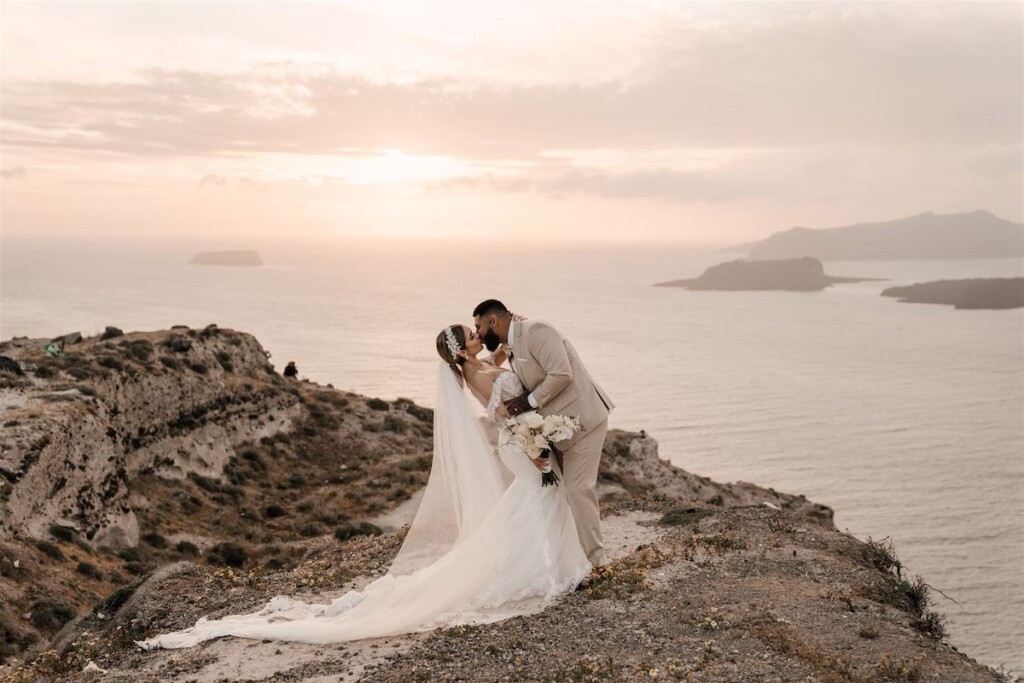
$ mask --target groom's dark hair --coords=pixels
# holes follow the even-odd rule
[[[476,317],[494,314],[508,314],[509,312],[505,305],[501,301],[494,299],[488,299],[477,305],[473,312],[473,316]]]

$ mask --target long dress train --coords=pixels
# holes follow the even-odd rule
[[[435,452],[430,477],[419,510],[400,551],[388,573],[359,591],[354,590],[327,604],[311,604],[279,595],[258,611],[211,620],[204,617],[191,628],[136,642],[144,648],[181,648],[223,636],[319,643],[331,643],[429,630],[443,626],[491,622],[538,611],[577,584],[591,569],[581,546],[562,486],[542,487],[539,473],[522,450],[499,438],[499,460],[514,476],[507,488],[493,451],[470,413],[465,396],[449,368],[442,364],[439,368],[438,406],[435,410]],[[522,392],[523,387],[513,372],[500,374],[493,387],[491,405]]]

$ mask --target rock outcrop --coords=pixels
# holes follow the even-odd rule
[[[775,290],[796,291],[819,291],[833,284],[864,281],[864,278],[839,277],[826,276],[821,261],[810,257],[792,259],[756,261],[737,260],[720,264],[709,268],[698,278],[669,281],[654,285],[661,287],[679,287],[694,290],[749,291]]]
[[[132,546],[138,542],[138,526],[128,502],[129,481],[147,468],[167,477],[186,478],[190,473],[218,477],[237,445],[288,429],[297,412],[295,396],[268,387],[264,380],[274,371],[258,342],[249,335],[221,331],[214,326],[200,332],[146,333],[80,342],[73,351],[52,359],[41,351],[41,340],[21,339],[7,342],[0,347],[42,381],[16,396],[21,407],[3,413],[0,473],[6,481],[0,501],[0,539],[18,534],[37,539],[48,537],[48,529],[55,524],[72,529],[97,545]]]
[[[882,291],[881,296],[896,297],[902,303],[924,303],[950,305],[957,309],[1008,309],[1024,307],[1024,278],[998,278],[942,280],[888,288]]]

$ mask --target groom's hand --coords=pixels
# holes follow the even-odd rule
[[[533,409],[528,400],[528,393],[524,393],[519,396],[504,402],[503,404],[509,415],[513,417]]]

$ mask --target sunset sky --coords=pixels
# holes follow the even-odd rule
[[[476,0],[469,2],[4,2],[2,6],[2,236],[200,236],[244,246],[245,237],[430,237],[720,244],[757,238],[796,225],[822,227],[895,218],[919,213],[988,210],[1004,218],[1024,221],[1024,3],[821,3],[519,2]]]

